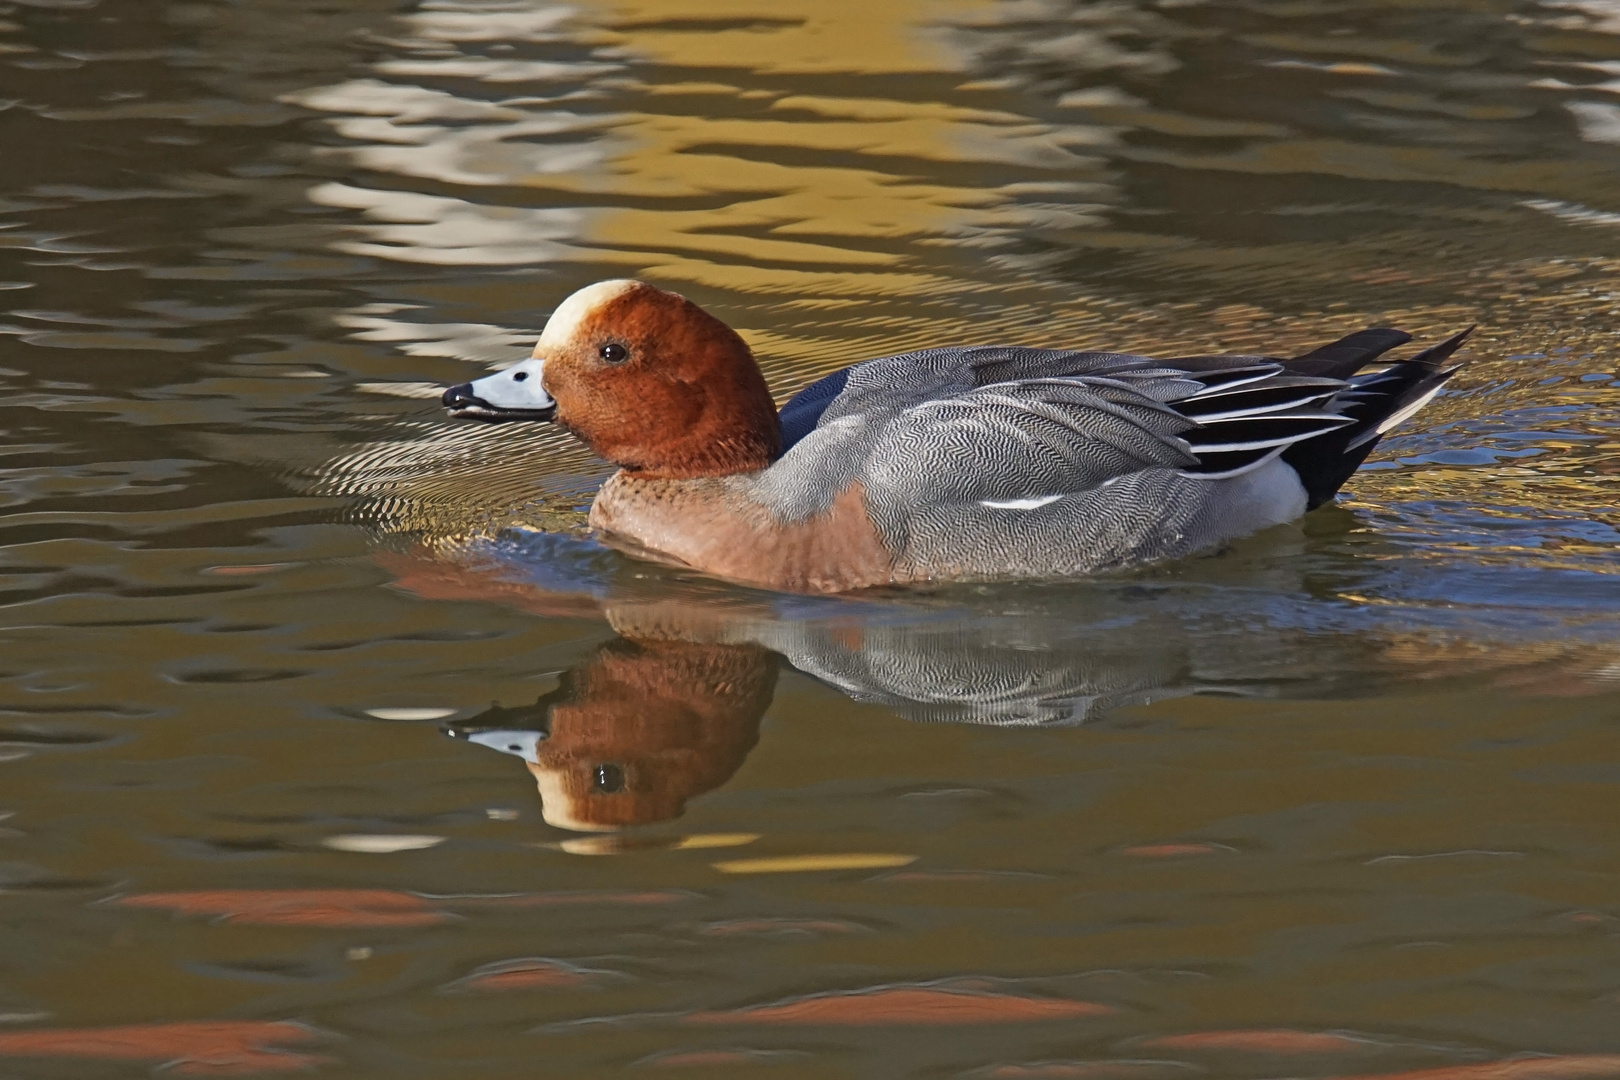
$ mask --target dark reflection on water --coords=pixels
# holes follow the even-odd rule
[[[1440,1066],[1512,1080],[1620,1074],[1613,813],[1616,682],[1616,321],[1620,314],[1620,20],[1603,0],[1449,4],[799,0],[425,0],[421,3],[17,0],[0,5],[0,864],[0,1048],[6,1076],[119,1076],[166,1063],[180,1074],[320,1067],[344,1075],[660,1070],[802,1076],[1372,1076]],[[807,600],[747,592],[627,561],[577,534],[603,466],[547,428],[447,425],[433,395],[526,354],[552,303],[587,281],[632,273],[689,294],[744,332],[781,395],[841,363],[943,340],[1292,353],[1368,324],[1433,334],[1478,320],[1467,371],[1355,479],[1340,506],[1205,559],[1103,582]]]
[[[530,706],[514,708],[496,706],[446,730],[453,735],[524,759],[537,782],[547,823],[565,829],[593,831],[660,822],[680,816],[687,799],[719,786],[733,775],[758,738],[759,723],[770,702],[776,678],[774,656],[754,645],[621,637],[603,645],[564,675],[561,687]]]

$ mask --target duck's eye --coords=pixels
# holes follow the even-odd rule
[[[593,777],[595,790],[602,793],[614,793],[623,790],[625,786],[625,776],[622,768],[615,764],[602,764],[595,767]]]
[[[629,350],[624,346],[617,343],[609,343],[601,346],[599,352],[601,359],[609,363],[621,363],[629,358]]]
[[[514,381],[519,382],[525,381],[529,376],[527,372],[520,371],[514,374],[513,377]]]

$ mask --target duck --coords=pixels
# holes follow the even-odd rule
[[[857,363],[810,383],[778,410],[754,354],[738,333],[688,298],[637,279],[593,283],[569,295],[550,315],[529,360],[444,391],[441,402],[451,417],[486,422],[542,421],[558,424],[616,468],[594,497],[587,523],[604,542],[628,554],[770,591],[816,594],[949,582],[1078,578],[1191,556],[1296,518],[1331,501],[1384,435],[1428,404],[1462,365],[1448,362],[1471,334],[1471,326],[1404,359],[1365,368],[1413,338],[1401,330],[1372,326],[1294,357],[1206,355],[1157,358],[1129,353],[1004,345],[937,346]]]

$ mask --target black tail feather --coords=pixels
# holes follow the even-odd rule
[[[1441,366],[1467,339],[1474,330],[1472,326],[1379,372],[1352,379],[1350,388],[1329,404],[1356,422],[1287,448],[1281,458],[1296,470],[1307,492],[1309,510],[1330,501],[1378,443],[1384,431],[1403,418],[1403,412],[1418,407],[1460,368]],[[1287,369],[1303,374],[1324,374],[1318,364],[1333,364],[1344,379],[1385,351],[1409,340],[1411,336],[1395,330],[1366,330],[1287,363]]]
[[[1411,335],[1401,330],[1390,328],[1368,328],[1354,333],[1285,362],[1285,367],[1296,374],[1346,379],[1388,351],[1410,341]]]

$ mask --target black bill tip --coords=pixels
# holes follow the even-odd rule
[[[473,393],[470,382],[450,387],[445,390],[441,398],[441,403],[443,407],[453,412],[460,409],[486,405]]]
[[[529,421],[548,421],[553,419],[556,410],[554,404],[544,408],[532,409],[507,408],[495,405],[476,395],[473,391],[471,382],[448,387],[441,397],[441,405],[455,418],[480,420],[486,422]]]

